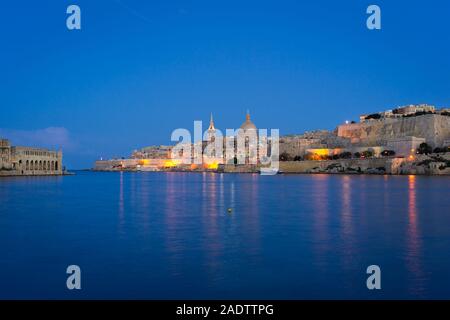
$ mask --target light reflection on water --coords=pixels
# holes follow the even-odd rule
[[[329,226],[328,193],[328,180],[326,175],[314,175],[312,178],[311,195],[311,199],[313,207],[313,221],[314,227],[313,231],[314,241],[314,247],[313,251],[318,268],[323,272],[327,265],[328,255],[331,249],[331,241],[334,241],[330,238],[329,231]]]
[[[0,281],[6,289],[0,291],[0,297],[15,297],[66,298],[69,294],[57,285],[66,275],[56,272],[67,264],[78,263],[85,273],[89,284],[79,297],[106,298],[245,298],[249,299],[266,298],[450,298],[450,294],[442,287],[450,287],[450,281],[447,275],[450,264],[447,254],[450,250],[448,177],[328,175],[280,175],[268,178],[254,174],[227,175],[212,173],[80,173],[72,177],[46,178],[2,179],[0,186],[0,243],[9,244],[3,248],[3,262],[0,266]],[[365,287],[366,269],[369,264],[379,264],[382,270],[382,292],[369,292]]]
[[[406,255],[406,259],[409,272],[415,275],[414,280],[409,283],[409,290],[421,298],[424,293],[424,278],[422,266],[421,251],[421,241],[419,231],[417,214],[418,212],[416,204],[417,200],[416,189],[416,177],[413,175],[408,175],[408,226],[406,234],[407,248]]]

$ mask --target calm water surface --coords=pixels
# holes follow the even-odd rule
[[[402,298],[450,298],[450,177],[311,175],[285,175],[271,176],[200,173],[110,173],[78,172],[75,176],[55,177],[0,178],[0,298],[106,298],[211,299],[223,298],[246,299],[267,299],[352,298],[375,299]],[[372,264],[380,265],[382,272],[382,290],[375,292],[366,289],[366,267]],[[82,291],[66,290],[66,267],[71,264],[80,265],[82,272]]]

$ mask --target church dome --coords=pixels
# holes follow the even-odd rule
[[[253,122],[250,119],[250,115],[248,112],[246,116],[246,121],[241,125],[240,129],[245,130],[243,131],[254,129],[252,130],[256,130],[257,129]]]

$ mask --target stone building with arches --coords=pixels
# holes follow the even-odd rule
[[[0,175],[59,175],[63,174],[62,157],[62,151],[52,151],[47,149],[30,147],[12,146],[7,139],[0,139]]]

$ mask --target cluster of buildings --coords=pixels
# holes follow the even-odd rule
[[[373,120],[399,118],[406,117],[410,117],[420,115],[429,114],[433,114],[450,115],[450,108],[444,108],[437,110],[434,106],[426,104],[420,104],[418,105],[413,105],[401,106],[393,109],[371,114],[360,115],[360,122],[364,122]]]
[[[389,151],[399,157],[409,157],[415,154],[420,144],[426,143],[433,148],[450,147],[450,108],[437,110],[434,106],[423,105],[409,105],[369,115],[360,115],[360,122],[348,121],[340,125],[333,131],[324,130],[305,133],[301,135],[283,136],[280,141],[280,153],[285,153],[293,157],[298,157],[304,159],[319,159],[323,156],[331,156],[345,153],[361,153],[368,150],[376,157],[380,157],[383,151]]]
[[[63,174],[62,159],[62,151],[53,151],[41,148],[14,146],[10,144],[9,140],[0,138],[0,176],[21,175],[59,175]]]
[[[360,122],[348,121],[339,125],[334,131],[321,130],[295,135],[286,135],[279,138],[274,154],[272,137],[264,137],[259,134],[256,125],[252,122],[248,113],[244,122],[234,135],[221,136],[215,127],[213,117],[202,141],[171,146],[151,146],[134,151],[128,159],[99,160],[95,164],[95,170],[138,170],[142,171],[175,170],[220,170],[226,167],[232,168],[243,167],[243,171],[250,171],[276,156],[282,161],[317,160],[322,160],[345,154],[351,156],[360,155],[362,159],[368,154],[375,158],[387,155],[400,158],[413,158],[421,144],[425,143],[434,148],[450,148],[450,109],[443,109],[437,110],[434,106],[423,104],[398,107],[394,109],[367,115],[360,115]],[[210,149],[211,145],[223,147]]]
[[[217,170],[221,167],[229,165],[232,166],[239,166],[256,167],[265,161],[269,161],[272,149],[272,138],[260,134],[255,124],[251,121],[250,114],[247,112],[245,120],[239,128],[230,135],[227,133],[225,136],[220,130],[216,129],[212,115],[210,121],[209,126],[201,140],[196,142],[181,142],[172,146],[151,146],[133,151],[130,158],[126,159],[98,160],[95,164],[95,170],[126,170],[149,171],[168,170],[173,169],[191,171]]]

